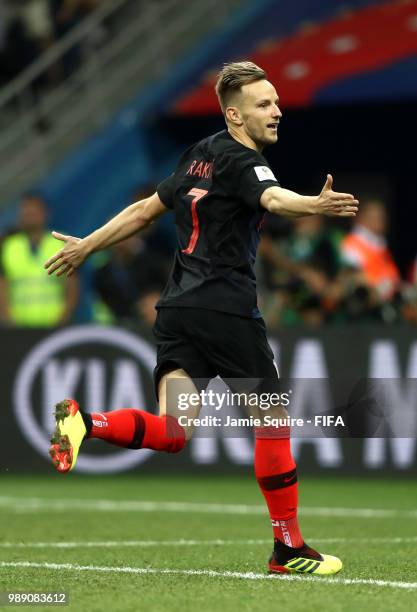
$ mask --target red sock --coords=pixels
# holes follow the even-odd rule
[[[173,453],[179,452],[185,445],[185,432],[174,417],[168,415],[160,417],[137,409],[123,409],[104,413],[92,413],[90,416],[92,420],[92,425],[88,438],[100,438],[118,446],[137,449],[146,448]]]
[[[262,428],[256,429],[255,452],[255,475],[268,507],[274,534],[274,538],[291,547],[301,547],[304,543],[298,524],[297,516],[298,496],[298,489],[296,467],[291,451],[289,433],[289,427],[281,427],[274,435]],[[272,439],[271,435],[277,436]]]

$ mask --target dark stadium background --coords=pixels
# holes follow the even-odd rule
[[[299,346],[312,340],[324,353],[330,377],[346,374],[340,356],[349,355],[349,375],[417,378],[413,359],[417,318],[416,229],[417,55],[417,2],[322,1],[290,3],[228,1],[196,4],[184,13],[185,4],[174,0],[153,3],[110,0],[104,3],[84,2],[68,22],[55,21],[48,39],[39,39],[39,26],[32,33],[24,5],[4,1],[3,8],[8,10],[1,58],[0,141],[0,229],[3,240],[15,230],[22,196],[29,191],[44,198],[49,208],[48,227],[81,237],[98,226],[132,200],[154,190],[156,184],[173,170],[179,155],[191,143],[225,127],[212,95],[213,76],[224,61],[242,58],[264,61],[281,96],[283,115],[277,145],[264,152],[283,185],[303,193],[318,194],[329,171],[333,174],[336,190],[352,192],[360,198],[375,197],[384,200],[389,216],[388,245],[408,290],[399,292],[381,316],[327,324],[269,323],[269,333],[283,371],[289,375]],[[106,281],[106,254],[90,261],[81,271],[79,304],[67,328],[31,330],[3,323],[0,355],[5,364],[0,385],[2,404],[2,470],[10,472],[49,470],[46,445],[33,443],[20,413],[28,410],[47,440],[46,399],[59,399],[60,387],[52,393],[40,384],[50,362],[44,357],[25,403],[17,399],[19,378],[30,357],[43,343],[83,334],[81,325],[103,325],[103,334],[120,327],[152,348],[152,303],[146,300],[156,289],[155,278],[166,277],[174,242],[172,219],[168,214],[144,243],[144,254],[137,261],[137,287],[142,310],[103,321],[94,314],[97,291],[94,279],[98,268]],[[362,440],[354,441],[341,462],[327,463],[307,445],[299,460],[306,470],[329,472],[384,474],[410,474],[416,467],[415,451],[408,451],[401,460],[398,441],[387,442],[382,458],[374,465],[363,458]],[[107,375],[105,398],[119,347],[92,344],[85,348],[80,341],[72,350],[82,373],[77,391],[80,401],[92,397],[85,392],[87,359],[101,359]],[[176,464],[164,457],[150,459],[145,470],[164,469],[239,470],[239,460],[226,454],[226,459],[197,460],[188,450]],[[295,44],[294,58],[315,61],[311,93],[299,99],[298,80],[285,80],[279,45],[288,51]],[[317,60],[317,48],[345,28],[341,43],[360,44],[351,67],[343,54]],[[397,369],[370,370],[371,351],[387,342]],[[149,378],[141,364],[138,369],[149,410],[155,410]],[[129,31],[131,47],[117,55],[105,55]],[[125,61],[132,76],[104,94],[104,87],[120,76]],[[155,43],[151,34],[170,21],[182,34],[167,30]],[[285,224],[275,235],[276,244],[292,235],[292,225]],[[329,68],[333,73],[323,87],[318,77]],[[348,221],[332,225],[344,234],[351,228]],[[137,39],[126,27],[138,22]],[[59,351],[53,356],[63,366],[68,363]]]
[[[354,191],[357,196],[377,196],[385,200],[389,209],[389,243],[401,268],[405,272],[416,251],[415,229],[417,221],[415,162],[415,144],[417,137],[416,103],[412,101],[391,103],[380,101],[373,104],[348,104],[337,106],[322,106],[317,108],[287,109],[284,105],[278,145],[265,150],[265,155],[275,169],[283,186],[306,194],[317,193],[322,186],[327,171],[333,174],[336,189],[343,191]],[[222,116],[194,117],[176,117],[165,115],[149,123],[160,135],[164,147],[166,142],[178,149],[183,149],[208,133],[225,129]],[[160,145],[159,141],[151,152],[158,158]]]
[[[119,293],[108,266],[118,258],[112,250],[94,257],[81,269],[78,305],[65,325],[31,328],[8,321],[0,305],[0,590],[67,591],[72,610],[158,611],[199,609],[203,612],[287,608],[296,612],[309,609],[408,611],[415,608],[415,578],[417,435],[417,0],[153,0],[0,0],[0,292],[4,288],[2,247],[18,229],[22,201],[29,192],[48,204],[48,228],[84,237],[133,200],[147,196],[174,168],[180,154],[193,142],[225,127],[212,92],[215,73],[226,60],[250,59],[267,68],[283,102],[278,144],[264,152],[282,185],[305,194],[318,194],[328,173],[333,174],[335,190],[352,192],[362,200],[380,198],[388,208],[388,246],[401,273],[400,290],[381,306],[366,312],[369,286],[353,292],[353,300],[334,317],[300,279],[289,276],[271,289],[263,256],[259,283],[271,345],[283,376],[330,386],[326,410],[334,409],[338,389],[349,383],[342,407],[357,393],[352,420],[357,435],[293,441],[300,479],[300,518],[308,542],[342,558],[346,567],[338,577],[319,582],[314,578],[266,579],[265,562],[270,551],[270,528],[253,473],[253,435],[249,430],[237,439],[196,437],[179,456],[113,448],[97,439],[82,448],[76,470],[63,477],[54,471],[48,455],[54,404],[65,395],[76,396],[83,407],[98,410],[128,406],[157,411],[151,375],[155,360],[152,324],[154,302],[168,271],[175,240],[172,215],[165,215],[153,231],[133,243],[136,252],[128,298]],[[277,249],[290,248],[295,226],[275,218],[276,226],[263,228]],[[382,406],[363,402],[362,386],[370,384],[387,391]],[[276,319],[277,296],[289,296],[293,301],[289,318]],[[352,225],[326,222],[324,236],[344,237]],[[370,431],[379,418],[383,426],[375,437]],[[388,403],[392,428],[384,419]],[[317,402],[305,410],[323,411]]]
[[[415,165],[417,78],[416,2],[330,2],[243,2],[235,0],[217,4],[216,21],[204,18],[214,7],[203,2],[185,14],[167,0],[144,7],[130,0],[110,0],[99,5],[84,2],[63,29],[62,18],[55,22],[49,40],[39,40],[39,14],[36,29],[30,30],[32,14],[25,14],[25,6],[6,2],[8,22],[1,66],[0,118],[4,124],[0,141],[0,230],[3,240],[16,228],[22,195],[30,191],[44,198],[49,208],[48,227],[81,237],[99,226],[127,203],[154,190],[157,183],[172,172],[180,154],[193,142],[225,127],[213,93],[214,74],[224,61],[242,57],[262,61],[277,86],[283,113],[277,145],[264,151],[283,186],[308,194],[319,193],[327,172],[333,173],[336,190],[352,192],[362,201],[372,196],[382,200],[388,209],[388,246],[408,288],[388,301],[388,311],[371,318],[360,315],[353,321],[323,318],[321,325],[307,323],[302,310],[297,323],[274,322],[274,306],[266,319],[277,359],[285,375],[290,375],[300,347],[314,339],[323,352],[330,377],[339,377],[345,373],[338,361],[338,346],[346,345],[355,376],[415,376],[413,354],[417,315],[416,283],[411,278],[416,257],[417,193]],[[121,327],[153,347],[152,324],[154,294],[167,274],[175,240],[171,215],[165,216],[142,245],[143,254],[134,261],[140,272],[135,278],[142,309],[102,320],[95,310],[97,300],[118,299],[117,290],[107,280],[106,261],[112,261],[112,252],[93,258],[81,269],[79,301],[70,321],[74,326],[104,324],[103,331]],[[9,322],[0,329],[3,336],[2,351],[9,351],[8,374],[3,377],[0,392],[7,409],[4,429],[8,444],[23,443],[34,458],[25,465],[24,454],[6,451],[3,466],[9,470],[50,469],[42,443],[36,448],[21,429],[16,387],[30,355],[43,344],[71,336],[71,327],[39,331],[13,327]],[[106,398],[118,348],[107,346],[74,344],[73,352],[83,374],[75,389],[81,402],[87,400],[88,368],[82,358],[101,359],[106,372]],[[59,400],[60,388],[48,394],[40,383],[53,356],[66,368],[66,348],[39,364],[39,380],[32,386],[29,411],[46,437],[45,404],[53,397]],[[415,460],[391,458],[388,446],[378,467],[365,467],[370,474],[386,469],[407,473],[415,469]],[[372,352],[387,341],[398,365],[397,371],[371,369]],[[311,61],[310,89],[303,89],[303,79],[289,79],[285,65],[299,64]],[[306,470],[338,470],[327,466],[314,454],[311,462],[307,444],[300,459]],[[156,25],[169,20],[175,27],[154,43],[144,15]],[[149,411],[156,409],[143,364],[139,366]],[[235,469],[240,460],[211,461],[203,469]],[[274,240],[290,240],[294,229],[286,222],[272,235]],[[203,463],[188,452],[176,464],[190,470]],[[353,452],[348,452],[340,469],[358,473]],[[146,465],[147,472],[169,463],[168,459],[153,457]],[[183,37],[176,34],[185,18],[196,20]],[[263,300],[273,296],[262,275],[259,282]],[[351,224],[345,221],[328,225],[341,233],[350,231]],[[16,38],[17,27],[26,28],[26,37]],[[72,37],[70,53],[59,47]],[[329,51],[336,40],[343,53]],[[117,78],[117,89],[102,89]],[[328,68],[333,75],[322,81]],[[122,82],[126,63],[128,79]],[[61,105],[59,94],[69,104]],[[46,45],[46,61],[41,55]],[[141,63],[148,55],[152,61]]]

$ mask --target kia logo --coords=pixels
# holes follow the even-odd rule
[[[13,403],[17,421],[25,438],[40,454],[49,460],[48,452],[51,434],[55,424],[53,414],[54,404],[67,397],[75,397],[82,407],[91,412],[101,412],[118,408],[133,407],[146,410],[150,405],[155,405],[152,383],[152,375],[155,364],[155,351],[150,344],[127,330],[91,325],[66,328],[54,333],[36,345],[25,358],[18,371],[13,388]],[[123,471],[146,461],[154,451],[121,449],[101,442],[91,441],[84,444],[78,457],[76,470],[88,473],[106,473]]]

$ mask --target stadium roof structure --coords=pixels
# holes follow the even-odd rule
[[[246,32],[228,40],[227,48],[218,49],[217,57],[212,57],[212,68],[195,87],[175,101],[173,109],[177,114],[198,115],[216,114],[220,112],[213,89],[216,71],[222,62],[248,58],[266,69],[270,80],[276,85],[283,107],[303,107],[312,105],[343,104],[362,102],[409,100],[417,98],[417,0],[396,0],[388,2],[342,2],[337,0],[303,1],[292,2],[283,0],[266,4],[254,23],[248,25]]]

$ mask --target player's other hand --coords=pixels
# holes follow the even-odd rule
[[[50,275],[55,273],[57,277],[66,274],[67,277],[71,276],[74,272],[83,262],[88,255],[82,239],[75,237],[62,234],[52,230],[52,234],[55,238],[64,242],[64,247],[49,259],[44,265]]]
[[[358,201],[352,194],[335,192],[332,188],[333,184],[333,179],[332,175],[328,174],[325,183],[321,192],[317,199],[317,213],[329,216],[354,217],[358,210]]]

